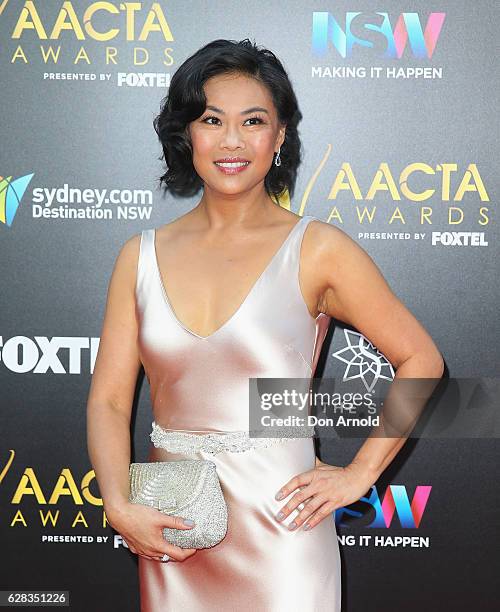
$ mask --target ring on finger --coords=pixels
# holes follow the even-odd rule
[[[163,556],[158,558],[160,561],[165,562],[169,561],[170,560],[170,556],[169,555],[165,553]]]

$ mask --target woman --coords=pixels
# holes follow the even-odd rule
[[[274,612],[297,609],[313,611],[340,611],[341,593],[340,557],[332,512],[359,499],[372,486],[403,443],[400,439],[367,439],[351,463],[344,467],[327,465],[315,457],[313,438],[268,439],[248,449],[224,448],[216,453],[195,444],[208,434],[248,430],[248,378],[253,377],[312,377],[331,316],[353,325],[373,342],[404,377],[441,377],[443,365],[441,355],[427,332],[391,291],[372,259],[341,230],[311,216],[299,217],[272,201],[287,188],[292,194],[301,152],[297,126],[301,116],[290,81],[280,61],[269,51],[245,41],[216,40],[183,62],[172,79],[168,95],[155,124],[168,168],[160,181],[175,195],[203,194],[197,205],[175,221],[131,237],[120,250],[111,278],[101,338],[88,401],[88,445],[108,520],[138,556],[142,611],[256,610]],[[154,418],[149,461],[201,458],[214,460],[228,507],[228,530],[224,539],[211,549],[180,549],[164,540],[161,528],[190,529],[181,516],[169,517],[152,508],[129,503],[130,419],[137,374],[142,363],[150,383]],[[180,437],[192,445],[192,450],[181,452],[175,446]]]

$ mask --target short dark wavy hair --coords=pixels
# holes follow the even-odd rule
[[[257,79],[269,89],[281,124],[286,124],[285,138],[280,151],[281,165],[277,166],[273,163],[264,181],[266,191],[271,196],[278,197],[287,189],[291,197],[294,190],[298,167],[301,161],[301,144],[297,127],[302,117],[292,85],[283,65],[273,52],[257,45],[248,38],[240,41],[217,39],[202,47],[182,63],[171,78],[168,94],[161,102],[159,114],[152,123],[162,145],[163,155],[158,159],[165,160],[167,170],[158,179],[165,191],[180,196],[191,196],[196,194],[204,184],[196,172],[192,160],[192,150],[187,125],[202,115],[206,109],[206,100],[203,85],[211,77],[225,73],[240,73]]]

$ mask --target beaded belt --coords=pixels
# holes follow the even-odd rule
[[[281,430],[273,428],[273,433],[283,433],[278,437],[250,437],[249,432],[244,430],[236,431],[200,433],[192,433],[185,430],[166,430],[153,421],[150,438],[155,447],[159,447],[174,453],[193,453],[202,451],[214,454],[225,451],[230,452],[243,452],[253,448],[264,448],[290,440],[314,436],[314,426],[307,427],[285,428]]]

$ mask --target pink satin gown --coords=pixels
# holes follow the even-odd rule
[[[149,560],[139,556],[139,573],[141,612],[152,612],[339,612],[341,608],[341,567],[336,529],[333,514],[308,531],[287,529],[296,512],[279,524],[274,517],[287,500],[277,501],[274,494],[294,475],[315,468],[315,454],[313,437],[290,438],[279,443],[272,439],[270,445],[237,452],[225,450],[215,453],[199,450],[180,453],[169,449],[168,432],[182,430],[192,437],[204,432],[248,431],[249,377],[294,377],[311,379],[331,318],[322,313],[315,319],[310,315],[299,286],[299,261],[303,235],[313,216],[308,215],[299,219],[233,316],[210,336],[204,338],[190,330],[178,320],[168,300],[159,269],[155,247],[155,229],[142,231],[136,291],[140,355],[150,386],[154,419],[152,428],[165,434],[165,444],[150,447],[148,461],[166,461],[193,458],[214,460],[228,508],[228,529],[225,538],[214,547],[200,550],[183,562]]]

